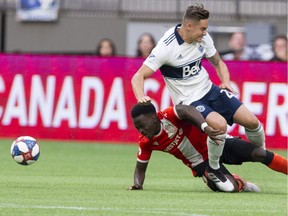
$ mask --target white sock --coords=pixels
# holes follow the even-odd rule
[[[226,137],[226,133],[224,137],[222,134],[221,137],[223,136],[223,140],[219,143],[219,141],[217,142],[220,144],[217,144],[209,137],[207,138],[208,156],[209,161],[209,165],[212,169],[216,170],[220,168],[219,161],[223,151],[225,143]]]
[[[254,144],[259,147],[266,149],[265,138],[265,133],[261,123],[259,121],[259,124],[257,128],[252,130],[245,128],[245,133],[247,138]]]

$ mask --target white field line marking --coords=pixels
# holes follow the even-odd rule
[[[0,204],[0,208],[13,208],[32,209],[63,209],[68,210],[87,211],[103,211],[120,212],[135,213],[137,212],[142,213],[161,214],[166,215],[185,216],[208,216],[208,215],[179,212],[170,212],[173,211],[180,211],[176,209],[131,209],[111,208],[105,208],[87,207],[67,206],[45,206],[39,205],[41,206],[35,206],[11,204]]]
[[[134,209],[130,208],[130,209],[113,208],[97,207],[91,207],[69,206],[46,206],[38,205],[40,206],[27,205],[7,204],[4,203],[0,204],[0,209],[7,208],[12,208],[33,209],[63,209],[67,210],[86,211],[101,211],[114,212],[141,213],[146,213],[166,215],[183,216],[210,216],[206,214],[198,214],[181,212],[180,213],[178,209],[168,209],[164,208],[156,209],[147,209],[143,208],[139,209],[140,208]],[[279,213],[279,209],[272,209],[258,208],[257,211],[253,208],[253,212],[258,213]],[[204,208],[206,209],[200,209],[200,211],[213,213],[213,215],[218,214],[221,212],[227,212],[227,209],[208,209]],[[247,209],[242,209],[240,212],[246,212],[248,213],[252,211],[248,209]],[[239,212],[238,208],[238,210],[234,209],[229,209],[229,212]]]

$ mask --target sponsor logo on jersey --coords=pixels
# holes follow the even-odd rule
[[[174,139],[172,143],[171,141],[171,145],[170,143],[164,151],[167,152],[168,152],[174,148],[174,147],[179,145],[179,143],[181,136],[177,134]]]
[[[164,66],[160,67],[160,70],[162,74],[165,78],[180,79],[186,79],[190,77],[198,75],[202,67],[201,63],[201,59],[196,60],[198,61],[194,61],[187,64],[175,67],[168,65],[162,65]]]
[[[182,68],[183,78],[184,78],[192,76],[199,74],[200,69],[201,70],[200,66],[199,66],[201,61],[199,60],[195,62],[194,61],[194,65],[193,63],[189,65],[185,66]]]

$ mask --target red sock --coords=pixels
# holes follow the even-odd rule
[[[287,171],[288,171],[287,169],[288,161],[287,159],[279,155],[274,153],[274,156],[272,162],[267,166],[270,168],[274,170],[274,171],[281,172],[287,175]]]

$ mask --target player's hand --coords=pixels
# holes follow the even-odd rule
[[[235,95],[239,93],[235,90],[234,89],[231,85],[230,83],[221,83],[219,87],[222,89],[224,89],[234,94]]]
[[[140,185],[134,185],[130,186],[127,190],[143,190],[143,187]]]
[[[139,100],[138,98],[138,103],[146,103],[151,102],[151,98],[148,96],[145,96],[141,97]]]
[[[204,132],[217,144],[219,144],[219,142],[223,141],[223,134],[225,137],[225,133],[222,131],[213,129],[212,127],[208,126],[207,125],[204,129]]]

